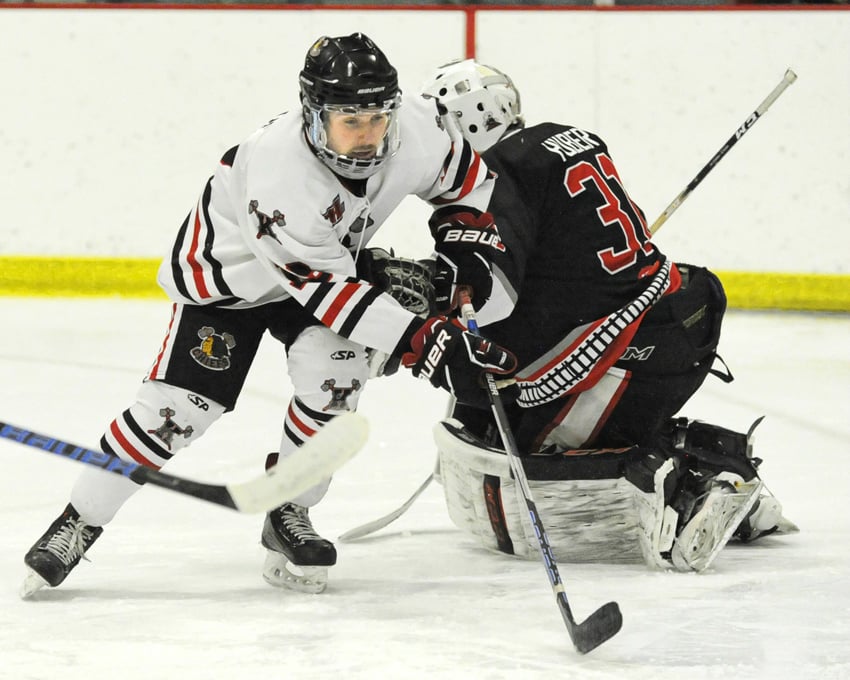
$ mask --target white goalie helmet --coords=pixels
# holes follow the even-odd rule
[[[481,64],[472,59],[449,62],[440,67],[422,88],[422,94],[436,99],[456,121],[463,136],[477,152],[482,153],[498,141],[512,125],[522,124],[520,95],[509,77],[495,68]]]

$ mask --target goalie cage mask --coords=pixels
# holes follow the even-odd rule
[[[469,59],[447,63],[440,67],[422,89],[423,95],[437,99],[439,103],[456,122],[463,136],[478,153],[482,153],[496,143],[511,127],[522,127],[520,94],[509,77],[496,69]]]

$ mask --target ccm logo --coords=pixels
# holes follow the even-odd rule
[[[442,359],[448,342],[450,341],[451,337],[445,329],[441,329],[436,338],[434,343],[425,358],[425,362],[420,373],[420,378],[430,379],[434,374]]]
[[[497,233],[483,231],[474,229],[450,229],[445,234],[443,239],[445,243],[457,242],[470,243],[480,243],[486,246],[490,246],[503,253],[506,250]]]

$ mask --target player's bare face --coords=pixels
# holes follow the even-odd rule
[[[390,114],[386,112],[371,112],[349,113],[329,111],[327,125],[327,146],[336,153],[352,158],[370,160],[376,156],[389,126]]]

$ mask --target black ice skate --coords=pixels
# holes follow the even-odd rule
[[[55,587],[62,583],[70,572],[84,556],[86,552],[102,533],[103,528],[85,524],[73,506],[69,504],[62,513],[27,553],[24,560],[28,568],[28,573],[21,588],[21,597],[27,598],[45,586]]]
[[[263,577],[271,585],[312,593],[320,593],[326,589],[328,567],[336,564],[336,551],[333,544],[316,533],[309,518],[307,508],[293,503],[286,503],[267,514],[263,528],[261,542],[268,551],[263,570]]]

